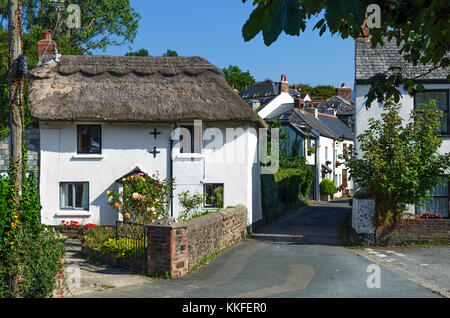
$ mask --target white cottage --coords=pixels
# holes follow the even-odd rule
[[[38,120],[40,140],[39,163],[39,181],[43,223],[53,225],[61,224],[61,220],[75,220],[81,223],[112,224],[118,219],[118,213],[108,205],[106,191],[118,186],[116,181],[136,168],[150,174],[157,173],[161,179],[175,177],[176,186],[168,213],[175,218],[181,210],[177,195],[186,190],[199,193],[210,192],[220,186],[223,190],[223,207],[242,204],[248,207],[248,226],[252,225],[262,220],[261,205],[258,128],[266,126],[264,122],[232,89],[226,82],[220,70],[200,57],[137,57],[87,56],[62,56],[59,62],[52,61],[31,71],[30,102],[30,114]],[[183,128],[183,141],[180,146],[180,137],[173,133],[175,128]],[[190,144],[185,137],[186,131],[194,135]],[[208,206],[217,206],[216,202],[207,202]]]
[[[416,83],[420,83],[425,87],[425,91],[419,92],[414,96],[409,95],[403,88],[398,87],[402,95],[399,102],[402,106],[400,113],[405,120],[409,118],[411,111],[419,104],[428,104],[430,99],[436,100],[438,108],[444,111],[444,116],[442,120],[441,131],[442,145],[439,153],[450,153],[450,118],[449,114],[450,108],[450,83],[447,78],[449,69],[437,69],[430,71],[431,66],[413,65],[404,61],[394,40],[386,41],[385,45],[372,48],[368,37],[356,40],[355,45],[355,94],[356,100],[355,123],[355,137],[368,129],[368,118],[380,119],[383,105],[373,101],[369,109],[365,108],[366,96],[370,88],[369,78],[379,73],[387,72],[391,66],[402,66],[407,77],[416,78]],[[363,195],[359,193],[355,195],[353,207],[353,228],[361,240],[369,242],[373,240],[374,230],[370,223],[374,208],[374,204]],[[444,217],[449,217],[449,186],[438,186],[434,193],[434,199],[425,207],[409,206],[409,212],[420,215],[426,211],[443,213]],[[355,138],[355,151],[361,156],[358,142]]]

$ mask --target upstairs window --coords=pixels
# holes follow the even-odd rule
[[[60,203],[60,207],[63,209],[89,210],[89,183],[85,182],[64,182],[60,184],[60,197],[61,195]]]
[[[440,121],[441,121],[440,129],[439,130],[442,135],[450,135],[449,114],[449,94],[448,90],[428,90],[430,91],[417,92],[414,99],[414,107],[419,110],[423,109],[429,105],[431,100],[435,100],[437,109],[443,111],[443,116]]]
[[[77,154],[101,154],[101,125],[78,125],[77,128]]]

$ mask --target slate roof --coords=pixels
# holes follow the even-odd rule
[[[279,83],[275,82],[270,81],[272,80],[268,80],[264,82],[257,83],[244,89],[240,94],[240,96],[244,99],[253,99],[266,98],[279,95],[280,88],[279,87]]]
[[[346,99],[340,96],[334,96],[329,99],[322,101],[306,101],[305,104],[306,107],[310,107],[313,105],[318,105],[314,107],[317,108],[319,112],[324,113],[327,109],[331,108],[335,110],[337,115],[354,115],[355,109],[355,105],[354,101]]]
[[[404,68],[404,75],[410,77],[414,77],[423,73],[429,70],[432,66],[427,66],[419,65],[415,66],[403,60],[402,56],[398,53],[399,48],[396,44],[395,40],[387,41],[384,46],[377,45],[377,48],[372,49],[370,41],[362,40],[355,40],[355,77],[356,83],[365,81],[378,73],[382,73],[387,71],[389,67],[396,66]],[[439,68],[419,78],[419,80],[446,80],[449,70],[443,68]]]
[[[318,115],[318,119],[324,124],[336,135],[340,137],[344,137],[346,139],[353,139],[353,133],[350,127],[349,127],[338,118],[334,116],[319,113]]]

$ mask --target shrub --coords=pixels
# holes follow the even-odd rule
[[[320,191],[322,195],[332,195],[336,193],[337,192],[337,188],[331,180],[325,178],[325,179],[322,180],[320,184]]]
[[[178,197],[180,205],[182,206],[184,210],[180,213],[179,218],[181,221],[185,221],[193,217],[194,215],[199,213],[199,211],[198,211],[202,206],[205,201],[205,199],[203,195],[199,193],[192,194],[191,195],[189,190],[179,193]]]
[[[25,297],[47,297],[51,295],[56,285],[55,275],[62,269],[61,259],[64,255],[65,249],[65,240],[56,232],[52,228],[41,225],[40,220],[40,212],[41,208],[36,180],[32,172],[24,177],[22,191],[19,204],[19,210],[14,204],[14,192],[13,179],[10,172],[9,176],[0,177],[0,297],[14,297],[13,292],[10,287],[10,280],[15,277],[20,277],[17,293]],[[27,171],[25,163],[23,171]],[[16,213],[17,209],[21,213]],[[26,164],[26,155],[24,160]]]
[[[115,232],[114,228],[110,227],[97,227],[87,226],[89,227],[85,229],[83,233],[82,240],[82,244],[90,248],[100,248],[104,242],[115,237]]]
[[[111,238],[101,244],[100,249],[100,254],[110,254],[115,256],[118,258],[127,257],[135,255],[140,254],[143,249],[147,247],[147,238],[139,239],[141,240],[136,239],[124,238],[117,239]]]
[[[117,190],[107,191],[108,199],[108,203],[115,208],[122,214],[125,221],[129,221],[137,223],[150,223],[162,217],[166,216],[168,203],[170,202],[170,196],[173,189],[173,179],[169,179],[160,180],[154,173],[152,177],[143,173],[139,173],[123,179],[124,185],[122,193],[119,193]]]

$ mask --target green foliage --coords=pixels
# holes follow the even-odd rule
[[[381,120],[369,119],[369,128],[358,136],[362,157],[348,155],[345,157],[347,166],[354,182],[363,188],[374,197],[376,204],[374,221],[375,225],[395,223],[402,221],[403,213],[406,209],[406,205],[423,205],[425,200],[431,198],[430,191],[443,182],[439,175],[445,175],[450,166],[450,155],[437,152],[443,142],[438,133],[442,112],[436,109],[435,102],[431,100],[429,105],[419,110],[414,110],[406,124],[399,114],[401,106],[389,100],[385,104]]]
[[[133,56],[148,57],[149,55],[149,51],[143,48],[137,51],[134,51],[126,53],[125,56]]]
[[[147,239],[146,237],[142,239],[121,238],[119,239],[112,238],[105,241],[101,244],[100,249],[100,254],[109,254],[113,255],[118,258],[122,258],[140,254],[143,249],[147,247]]]
[[[98,226],[100,227],[94,228],[94,227],[84,230],[82,237],[82,244],[90,248],[100,248],[104,242],[115,238],[115,232],[114,228],[110,227],[102,227]]]
[[[14,205],[14,188],[12,174],[0,178],[0,297],[13,297],[10,287],[10,280],[14,277],[22,277],[18,286],[20,293],[25,297],[48,297],[52,292],[56,283],[55,277],[58,271],[62,268],[60,260],[65,251],[65,240],[58,235],[51,227],[47,227],[40,224],[40,214],[41,206],[39,200],[39,195],[36,181],[32,173],[24,177],[24,182],[20,199],[19,208],[20,214],[16,214],[17,209]],[[23,160],[26,164],[26,153]],[[25,163],[23,170],[27,171]]]
[[[188,190],[178,194],[179,203],[183,208],[183,212],[180,213],[179,218],[180,220],[185,221],[191,218],[199,213],[199,209],[201,209],[205,201],[204,195],[197,193],[191,195],[189,190]]]
[[[448,21],[448,13],[450,9],[450,3],[446,0],[431,0],[427,1],[413,0],[304,0],[281,0],[277,1],[267,0],[253,0],[255,8],[242,28],[242,34],[245,41],[249,41],[262,31],[263,38],[266,45],[271,45],[283,31],[289,35],[298,35],[305,30],[307,21],[319,14],[324,13],[324,17],[317,22],[314,28],[318,30],[320,36],[328,30],[333,34],[337,33],[344,39],[349,37],[356,38],[363,36],[362,27],[366,14],[366,9],[369,4],[378,4],[381,9],[381,28],[370,28],[372,48],[378,45],[384,45],[386,39],[394,39],[398,45],[405,61],[423,65],[431,64],[434,68],[447,68],[450,64],[450,60],[448,56],[450,39],[450,25]],[[392,97],[398,102],[401,95],[400,91],[396,87],[403,86],[408,92],[413,93],[423,87],[412,80],[421,77],[416,73],[413,78],[397,73],[393,75],[377,74],[370,81],[371,87],[367,96],[366,107],[370,106],[371,102],[376,99],[380,102]],[[392,69],[397,71],[403,69],[400,64]],[[450,73],[446,78],[450,80]]]
[[[62,39],[72,47],[77,47],[81,49],[83,53],[96,49],[105,49],[109,46],[117,46],[133,42],[136,36],[140,17],[131,6],[129,0],[66,0],[58,13],[53,2],[49,0],[28,0],[23,2],[23,20],[24,30],[34,30],[36,27],[53,30],[53,39],[57,41]],[[66,9],[71,4],[76,4],[80,6],[81,14],[81,29],[69,29],[66,22],[70,14]],[[7,8],[0,8],[0,16],[3,20],[7,20],[8,16]]]
[[[317,85],[313,87],[308,84],[295,84],[297,85],[293,85],[290,87],[295,87],[303,94],[307,94],[312,98],[310,99],[314,100],[328,99],[336,95],[336,88],[330,85]]]
[[[224,68],[223,71],[226,80],[230,86],[236,89],[240,92],[248,86],[255,84],[255,80],[248,70],[244,72],[237,66],[233,66],[231,65],[227,67],[229,68]]]
[[[286,158],[281,162],[283,168],[273,175],[261,175],[261,181],[262,201],[263,215],[265,222],[270,222],[283,216],[293,208],[307,201],[309,191],[313,181],[314,175],[313,169],[307,165],[303,157],[292,157]]]
[[[320,182],[320,193],[323,195],[332,195],[336,193],[337,192],[337,188],[332,181],[326,178]]]
[[[150,223],[167,215],[171,192],[174,187],[174,179],[169,179],[159,180],[157,175],[150,176],[147,174],[139,173],[122,179],[123,184],[123,190],[120,194],[118,190],[107,191],[108,199],[108,203],[119,211],[122,215],[125,221],[129,221],[143,224]]]
[[[178,57],[178,53],[176,51],[168,49],[166,53],[163,54],[164,57]]]

